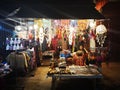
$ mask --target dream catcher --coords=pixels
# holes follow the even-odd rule
[[[107,36],[106,35],[107,30],[105,26],[102,24],[101,24],[97,26],[96,29],[96,39],[98,44],[102,47],[103,47],[103,45]]]

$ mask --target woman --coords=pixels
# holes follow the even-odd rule
[[[79,49],[73,57],[75,64],[76,65],[84,66],[85,64],[85,52],[86,54],[85,50],[81,44],[79,47]]]

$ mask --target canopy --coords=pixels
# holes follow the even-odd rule
[[[10,3],[4,4],[0,6],[0,13],[4,12],[8,13],[2,16],[9,17],[7,16],[11,17],[16,18],[14,17],[23,18],[42,18],[59,19],[104,19],[105,17],[94,8],[94,4],[92,3],[88,4],[84,2],[82,3],[71,3],[73,2],[60,3],[60,2],[55,4],[55,2],[53,3],[49,3],[51,2],[45,3],[46,2],[42,3],[27,3],[29,4],[25,3],[24,4],[22,3]]]

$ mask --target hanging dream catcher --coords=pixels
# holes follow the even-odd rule
[[[98,44],[102,47],[103,47],[103,45],[107,36],[106,35],[107,30],[105,26],[102,24],[101,24],[97,26],[96,29],[96,39]]]

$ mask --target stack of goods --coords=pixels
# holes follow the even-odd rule
[[[70,70],[66,68],[62,69],[64,68],[55,67],[57,68],[52,69],[50,68],[47,74],[48,75],[61,74],[71,74]]]
[[[95,66],[91,66],[87,67],[88,66],[82,66],[73,65],[69,66],[69,69],[71,73],[77,74],[81,75],[80,74],[92,75],[99,74],[99,73],[96,67]]]
[[[74,75],[72,74],[77,75],[82,75],[87,76],[96,75],[100,74],[96,67],[94,66],[87,66],[89,67],[85,66],[73,65],[69,66],[65,66],[67,67],[63,69],[64,68],[55,67],[57,68],[52,69],[50,68],[47,74],[49,75],[60,74],[71,74]]]

